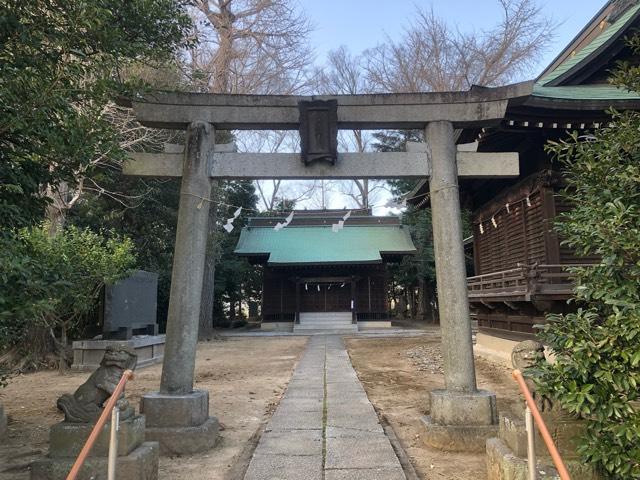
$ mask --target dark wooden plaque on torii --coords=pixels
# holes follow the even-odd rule
[[[306,166],[318,161],[325,162],[335,165],[338,156],[337,151],[337,100],[314,100],[312,101],[302,101],[298,102],[300,118],[299,128],[301,143],[301,159]]]

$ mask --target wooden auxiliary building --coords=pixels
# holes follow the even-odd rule
[[[359,214],[349,217],[343,228],[335,231],[332,226],[342,220],[347,211],[297,211],[290,224],[281,230],[273,229],[277,223],[284,222],[284,218],[264,217],[251,218],[241,234],[235,253],[249,259],[252,263],[263,265],[262,328],[284,330],[312,330],[326,328],[350,330],[366,327],[390,327],[387,293],[387,263],[400,261],[402,257],[416,252],[408,232],[395,217],[377,217]]]
[[[469,300],[479,327],[478,344],[488,343],[499,351],[508,352],[515,341],[534,336],[534,324],[544,323],[546,314],[566,312],[577,306],[567,302],[572,297],[573,285],[569,271],[571,266],[598,262],[597,258],[581,258],[563,244],[553,228],[558,216],[572,207],[559,194],[565,186],[560,167],[544,149],[548,142],[564,139],[573,131],[584,138],[611,122],[610,110],[640,110],[640,95],[613,86],[607,80],[621,59],[638,65],[638,60],[624,40],[640,27],[640,4],[636,1],[610,1],[535,81],[530,96],[510,101],[503,121],[498,127],[463,129],[458,141],[460,149],[472,149],[481,152],[519,152],[520,176],[513,179],[460,179],[461,201],[472,213],[473,237],[466,242],[472,250],[473,270],[467,280]],[[426,203],[427,183],[422,181],[409,196],[415,204]]]

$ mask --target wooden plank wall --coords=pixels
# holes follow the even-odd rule
[[[545,240],[545,200],[544,189],[538,188],[528,195],[530,206],[527,202],[527,195],[524,194],[509,205],[509,213],[505,208],[506,203],[489,205],[474,214],[474,251],[476,276],[516,268],[519,263],[547,263],[547,248]],[[495,227],[491,221],[492,216],[496,223]],[[483,227],[481,232],[480,221]]]

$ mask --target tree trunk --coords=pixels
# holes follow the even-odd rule
[[[61,374],[67,371],[69,366],[67,362],[68,339],[67,328],[64,322],[60,325],[61,330],[61,334],[60,343],[58,346],[59,350],[58,354],[59,358],[58,369]]]
[[[199,325],[199,339],[209,338],[213,331],[213,319],[214,297],[216,250],[215,240],[217,225],[217,209],[215,204],[210,206],[209,215],[207,248],[205,258],[205,263]],[[211,192],[212,199],[217,197],[217,186],[214,182]]]
[[[219,38],[219,44],[214,59],[214,75],[211,89],[212,93],[229,93],[230,68],[233,52],[233,15],[227,2],[221,4],[217,15],[211,14],[209,20],[215,28]],[[205,256],[205,264],[199,326],[199,339],[209,338],[213,331],[213,316],[216,253],[215,237],[217,229],[217,209],[215,204],[210,206],[209,214],[207,250]],[[218,194],[217,181],[212,184],[211,197],[215,199]]]
[[[425,282],[423,277],[419,277],[418,282],[418,291],[417,314],[419,319],[423,321],[425,320],[427,310]]]
[[[60,182],[55,189],[52,185],[47,186],[46,192],[47,196],[51,199],[51,203],[46,207],[46,214],[48,234],[51,237],[56,237],[63,230],[66,219],[66,206],[63,200],[63,196],[67,195],[68,189],[68,185],[64,182]]]
[[[362,208],[364,209],[368,209],[369,207],[369,180],[367,179],[363,179],[363,183],[362,202]]]
[[[229,318],[230,322],[233,322],[235,319],[236,309],[235,302],[236,304],[235,300],[230,300],[229,313]]]
[[[416,290],[415,286],[412,285],[410,288],[410,317],[412,320],[416,320],[417,316],[417,303],[418,303],[416,295]]]

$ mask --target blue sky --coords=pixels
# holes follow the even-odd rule
[[[386,36],[398,38],[409,21],[417,6],[427,8],[432,5],[437,14],[457,25],[462,30],[482,29],[494,25],[501,12],[497,0],[433,0],[429,1],[409,0],[378,1],[374,0],[299,0],[300,5],[315,25],[315,30],[312,35],[312,42],[318,55],[317,62],[322,63],[328,51],[343,45],[348,46],[352,52],[358,53],[385,40]],[[544,57],[540,59],[536,74],[542,70],[597,12],[607,2],[604,0],[538,0],[551,18],[560,24],[553,45]]]

